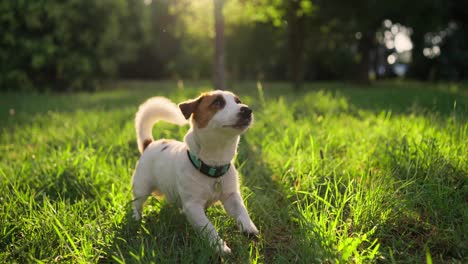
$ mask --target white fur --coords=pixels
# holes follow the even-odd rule
[[[250,218],[240,195],[238,174],[232,163],[240,136],[245,130],[230,127],[237,122],[240,108],[245,105],[236,103],[232,93],[223,91],[214,92],[222,94],[226,102],[225,107],[214,115],[206,127],[199,129],[192,120],[191,127],[185,137],[183,142],[172,140],[160,140],[152,142],[143,152],[137,165],[132,181],[134,198],[134,218],[140,219],[144,201],[154,191],[164,194],[168,203],[174,203],[181,207],[188,220],[196,229],[205,233],[215,248],[222,253],[231,253],[230,249],[223,240],[219,237],[215,228],[205,215],[205,209],[216,201],[220,200],[228,214],[234,218],[242,231],[251,234],[258,234],[258,230]],[[153,124],[159,120],[162,120],[177,124],[182,124],[186,121],[176,105],[167,99],[160,97],[155,97],[141,105],[136,116],[136,123],[139,148],[143,150],[141,144],[145,139],[151,138],[151,129]],[[214,166],[231,163],[231,167],[225,175],[217,179],[211,178],[201,173],[194,168],[187,156],[187,148],[207,164]],[[217,180],[221,182],[221,189],[216,191],[214,187]]]
[[[141,104],[135,118],[135,124],[137,136],[138,147],[141,154],[143,151],[143,140],[148,139],[153,140],[152,133],[152,128],[157,121],[161,120],[179,125],[184,125],[188,123],[178,108],[173,102],[166,98],[162,97],[154,97],[149,99],[145,103]]]

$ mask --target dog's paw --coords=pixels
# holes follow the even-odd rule
[[[225,242],[224,245],[222,249],[222,254],[224,255],[231,254],[231,250],[226,244]]]
[[[248,237],[248,238],[253,239],[258,239],[259,232],[255,225],[253,224],[248,228],[244,228],[242,232],[244,232],[242,233]]]
[[[245,225],[240,224],[239,226],[241,231],[249,236],[255,236],[255,237],[259,235],[259,232],[256,226],[251,222]]]
[[[243,232],[241,233],[250,239],[253,240],[258,240],[259,238],[259,232],[253,233],[245,232]]]
[[[224,241],[224,245],[222,247],[221,253],[224,255],[231,254],[231,249],[227,246],[225,242]]]
[[[217,244],[218,244],[216,248],[218,253],[221,255],[226,255],[231,254],[231,250],[223,240],[219,240]]]
[[[142,217],[141,216],[141,212],[137,211],[138,210],[134,210],[133,213],[133,219],[136,221],[140,221]]]

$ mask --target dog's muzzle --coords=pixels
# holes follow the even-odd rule
[[[240,108],[239,116],[244,119],[251,119],[252,115],[252,110],[248,107],[243,106],[243,107]]]
[[[252,110],[248,107],[242,106],[244,107],[241,107],[239,112],[238,115],[239,118],[237,123],[233,126],[234,128],[243,129],[247,128],[251,123],[252,121]]]

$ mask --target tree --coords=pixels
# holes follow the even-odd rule
[[[0,38],[0,90],[53,90],[57,91],[92,90],[96,88],[98,80],[115,74],[119,63],[133,57],[136,50],[133,40],[140,30],[137,24],[132,27],[126,26],[129,15],[129,5],[141,5],[140,1],[122,0],[113,0],[91,1],[78,0],[60,1],[56,0],[34,1],[18,1],[9,0],[0,2],[0,27],[2,31]]]
[[[304,68],[305,46],[309,35],[307,31],[307,22],[315,13],[315,7],[310,0],[261,0],[252,2],[248,1],[243,1],[244,6],[252,13],[250,15],[260,22],[268,22],[272,24],[279,30],[285,30],[287,34],[287,50],[285,51],[288,55],[287,63],[288,65],[288,78],[292,83],[295,88],[299,88],[303,80]]]
[[[130,27],[134,27],[136,23],[140,22],[144,31],[142,36],[137,36],[132,42],[138,44],[136,55],[130,60],[120,65],[119,70],[119,77],[131,79],[161,79],[168,78],[171,74],[169,67],[176,56],[180,51],[181,42],[179,37],[176,36],[177,28],[178,15],[170,11],[174,9],[175,1],[160,0],[148,2],[142,10],[135,10],[133,19],[126,24]]]
[[[287,14],[286,16],[288,24],[288,44],[289,66],[289,76],[295,88],[298,89],[301,85],[303,78],[304,52],[305,44],[307,36],[308,37],[306,29],[306,19],[305,15],[301,11],[301,1],[296,0],[292,0],[287,2]]]
[[[385,19],[400,23],[413,29],[413,61],[410,67],[410,71],[414,77],[424,75],[425,68],[428,64],[423,55],[424,35],[428,32],[434,30],[443,25],[447,18],[448,12],[447,0],[428,0],[423,3],[416,1],[411,2],[404,0],[385,1],[371,0],[339,1],[341,0],[324,0],[319,3],[320,10],[319,14],[322,20],[322,24],[327,24],[332,22],[338,25],[335,29],[348,36],[348,41],[353,41],[357,43],[356,69],[358,70],[355,74],[355,80],[364,83],[369,83],[369,71],[371,68],[370,60],[371,54],[376,47],[376,33]],[[358,32],[360,38],[352,40]],[[426,18],[430,15],[430,19]]]
[[[224,38],[224,23],[223,10],[224,0],[213,0],[214,4],[214,16],[215,20],[214,24],[215,28],[215,35],[214,46],[215,46],[213,70],[214,85],[216,89],[224,90],[226,89],[225,82],[225,61]]]

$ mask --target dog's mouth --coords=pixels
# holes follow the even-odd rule
[[[237,123],[230,125],[226,125],[222,127],[228,127],[236,129],[240,129],[241,130],[245,129],[250,126],[250,125],[252,122],[252,118],[250,117],[246,118],[243,118],[238,120]]]

